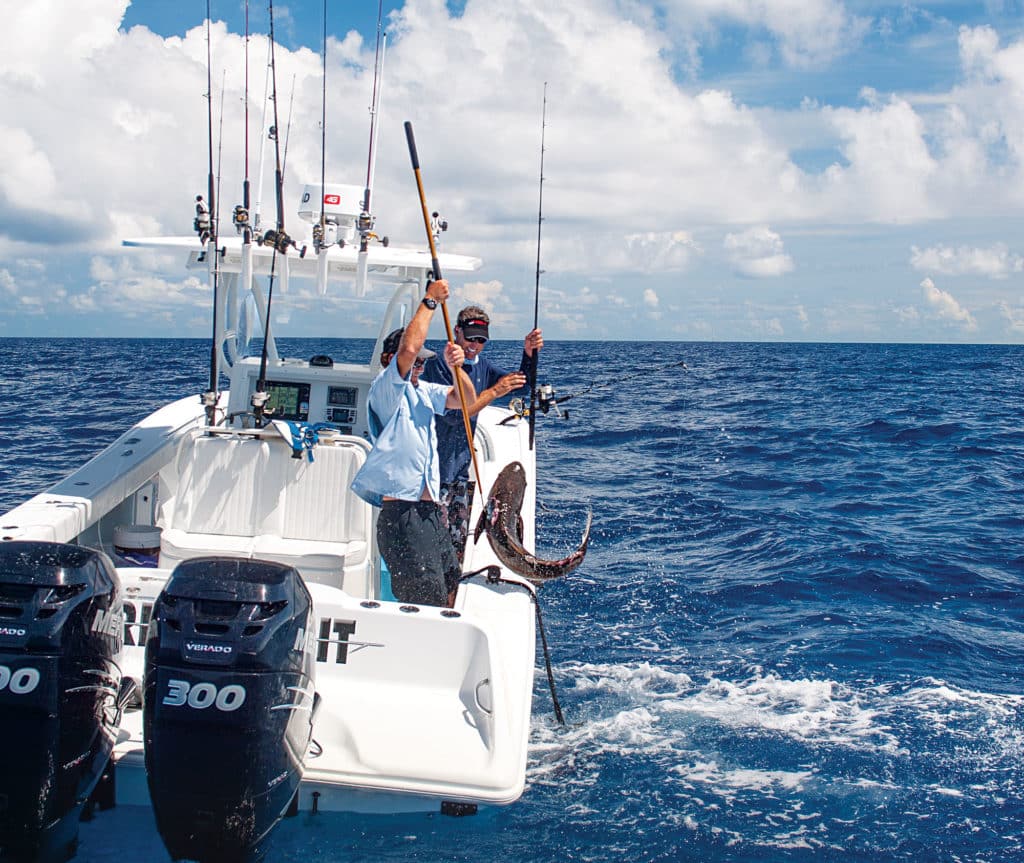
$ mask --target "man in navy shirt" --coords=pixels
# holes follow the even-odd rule
[[[509,373],[481,355],[488,338],[490,317],[482,308],[471,304],[460,311],[454,331],[455,344],[462,348],[465,357],[462,369],[474,384],[476,397],[468,409],[471,418],[493,401],[525,387],[535,352],[544,347],[541,329],[533,329],[524,337],[524,349],[519,370]],[[468,523],[475,483],[470,481],[471,455],[460,410],[450,410],[435,417],[441,477],[441,506],[446,515],[453,542],[460,561],[463,557],[468,531]],[[452,385],[453,380],[449,368],[436,357],[427,360],[421,377],[423,381]],[[475,431],[475,419],[471,419],[471,425]]]
[[[457,388],[451,384],[451,370],[463,365],[464,351],[455,343],[446,345],[444,357],[450,377],[447,385],[420,381],[424,360],[437,356],[423,348],[433,311],[449,296],[446,280],[429,282],[424,297],[408,326],[390,333],[383,342],[381,360],[383,368],[369,388],[368,417],[374,447],[350,485],[353,491],[368,503],[381,508],[377,525],[377,544],[391,575],[392,592],[399,601],[445,607],[453,599],[461,569],[440,509],[439,462],[434,417],[453,407],[458,412],[460,400]],[[463,393],[469,405],[475,401],[475,389],[466,375],[462,374]]]

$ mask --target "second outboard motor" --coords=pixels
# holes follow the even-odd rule
[[[124,620],[120,583],[110,559],[103,553],[83,547],[40,541],[0,542],[0,737],[5,743],[0,765],[0,860],[65,861],[75,853],[81,811],[107,765],[124,705],[134,692],[134,681],[122,677],[119,663],[123,642]]]
[[[258,860],[264,852],[265,841],[297,793],[310,740],[316,699],[314,688],[315,637],[311,637],[312,601],[297,571],[286,565],[256,560],[209,557],[180,562],[154,605],[146,648],[144,715],[145,757],[150,794],[159,832],[172,858],[214,863]]]

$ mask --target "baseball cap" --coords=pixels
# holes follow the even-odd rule
[[[482,337],[489,340],[489,326],[487,321],[477,318],[471,318],[459,323],[459,326],[465,338]]]
[[[400,346],[405,327],[394,330],[385,337],[382,347],[382,353],[393,354],[397,353]],[[428,359],[435,356],[435,352],[424,347],[422,347],[416,356],[424,359]]]

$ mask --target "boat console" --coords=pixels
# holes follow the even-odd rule
[[[323,357],[315,357],[310,360],[284,359],[268,366],[264,391],[270,395],[265,408],[269,419],[327,425],[341,434],[367,438],[366,403],[369,387],[376,370],[371,371],[370,367],[351,364],[326,364]],[[232,382],[228,413],[231,425],[245,427],[251,424],[251,396],[257,389],[260,365],[258,356],[239,360],[232,370]]]

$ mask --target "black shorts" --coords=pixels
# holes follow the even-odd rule
[[[456,480],[449,484],[442,483],[440,489],[440,501],[443,516],[460,564],[463,560],[468,537],[470,516],[475,487],[475,483],[467,480]]]
[[[443,522],[439,505],[432,501],[402,501],[384,500],[377,523],[377,538],[379,549],[391,575],[392,592],[398,601],[426,605],[447,606],[449,593],[457,587],[460,569],[450,535]]]

